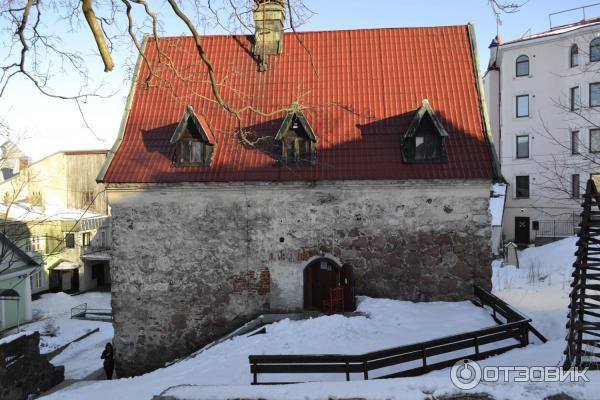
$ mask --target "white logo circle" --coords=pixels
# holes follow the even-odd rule
[[[451,379],[453,384],[458,388],[464,390],[470,390],[476,387],[482,379],[482,371],[480,366],[474,361],[467,359],[456,361],[451,370]]]

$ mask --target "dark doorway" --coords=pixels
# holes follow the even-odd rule
[[[341,284],[341,268],[336,264],[330,260],[323,258],[315,261],[307,266],[304,270],[304,309],[315,309],[322,310],[324,300],[329,298],[329,290]]]
[[[344,287],[344,311],[349,312],[354,311],[356,307],[355,300],[355,280],[352,266],[347,263],[342,266],[341,273],[341,283]]]
[[[530,217],[515,217],[515,243],[520,244],[530,244]]]
[[[75,292],[79,292],[79,269],[73,269],[72,271],[71,282],[71,286],[70,291]]]

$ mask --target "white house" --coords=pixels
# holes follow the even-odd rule
[[[503,43],[499,36],[491,42],[489,65],[484,80],[487,102],[496,150],[500,161],[502,174],[508,183],[503,224],[503,239],[523,244],[547,242],[556,238],[573,234],[577,224],[582,188],[591,173],[598,170],[600,149],[600,75],[600,18],[552,28],[547,31]]]

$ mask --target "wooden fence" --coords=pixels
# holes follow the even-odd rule
[[[104,309],[88,308],[87,303],[82,304],[71,308],[71,319],[82,319],[104,321],[113,321],[112,310],[110,309]]]
[[[419,366],[409,366],[405,370],[377,375],[374,379],[403,377],[420,375],[433,370],[446,368],[463,359],[479,360],[520,347],[529,345],[529,331],[546,343],[545,338],[531,326],[531,320],[522,315],[494,295],[476,286],[475,290],[476,304],[491,307],[495,321],[500,325],[423,342],[357,355],[249,355],[250,369],[253,376],[253,384],[280,384],[293,382],[259,382],[258,374],[279,374],[322,373],[344,374],[348,382],[352,373],[360,373],[365,380],[370,379],[369,372],[388,367],[400,366],[419,360]],[[439,361],[431,361],[432,357],[451,353],[472,348],[472,353]],[[499,347],[482,351],[482,346],[513,339],[517,341],[509,344],[504,343]]]

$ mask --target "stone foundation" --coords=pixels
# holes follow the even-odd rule
[[[113,265],[111,269],[117,372],[119,376],[138,374],[160,367],[166,362],[188,354],[261,313],[300,311],[303,306],[303,270],[309,261],[323,255],[353,266],[357,294],[417,301],[469,299],[474,282],[487,289],[491,289],[491,230],[488,212],[490,181],[430,181],[417,180],[398,182],[374,181],[300,184],[296,183],[198,184],[141,187],[111,184],[109,195],[113,219]]]

